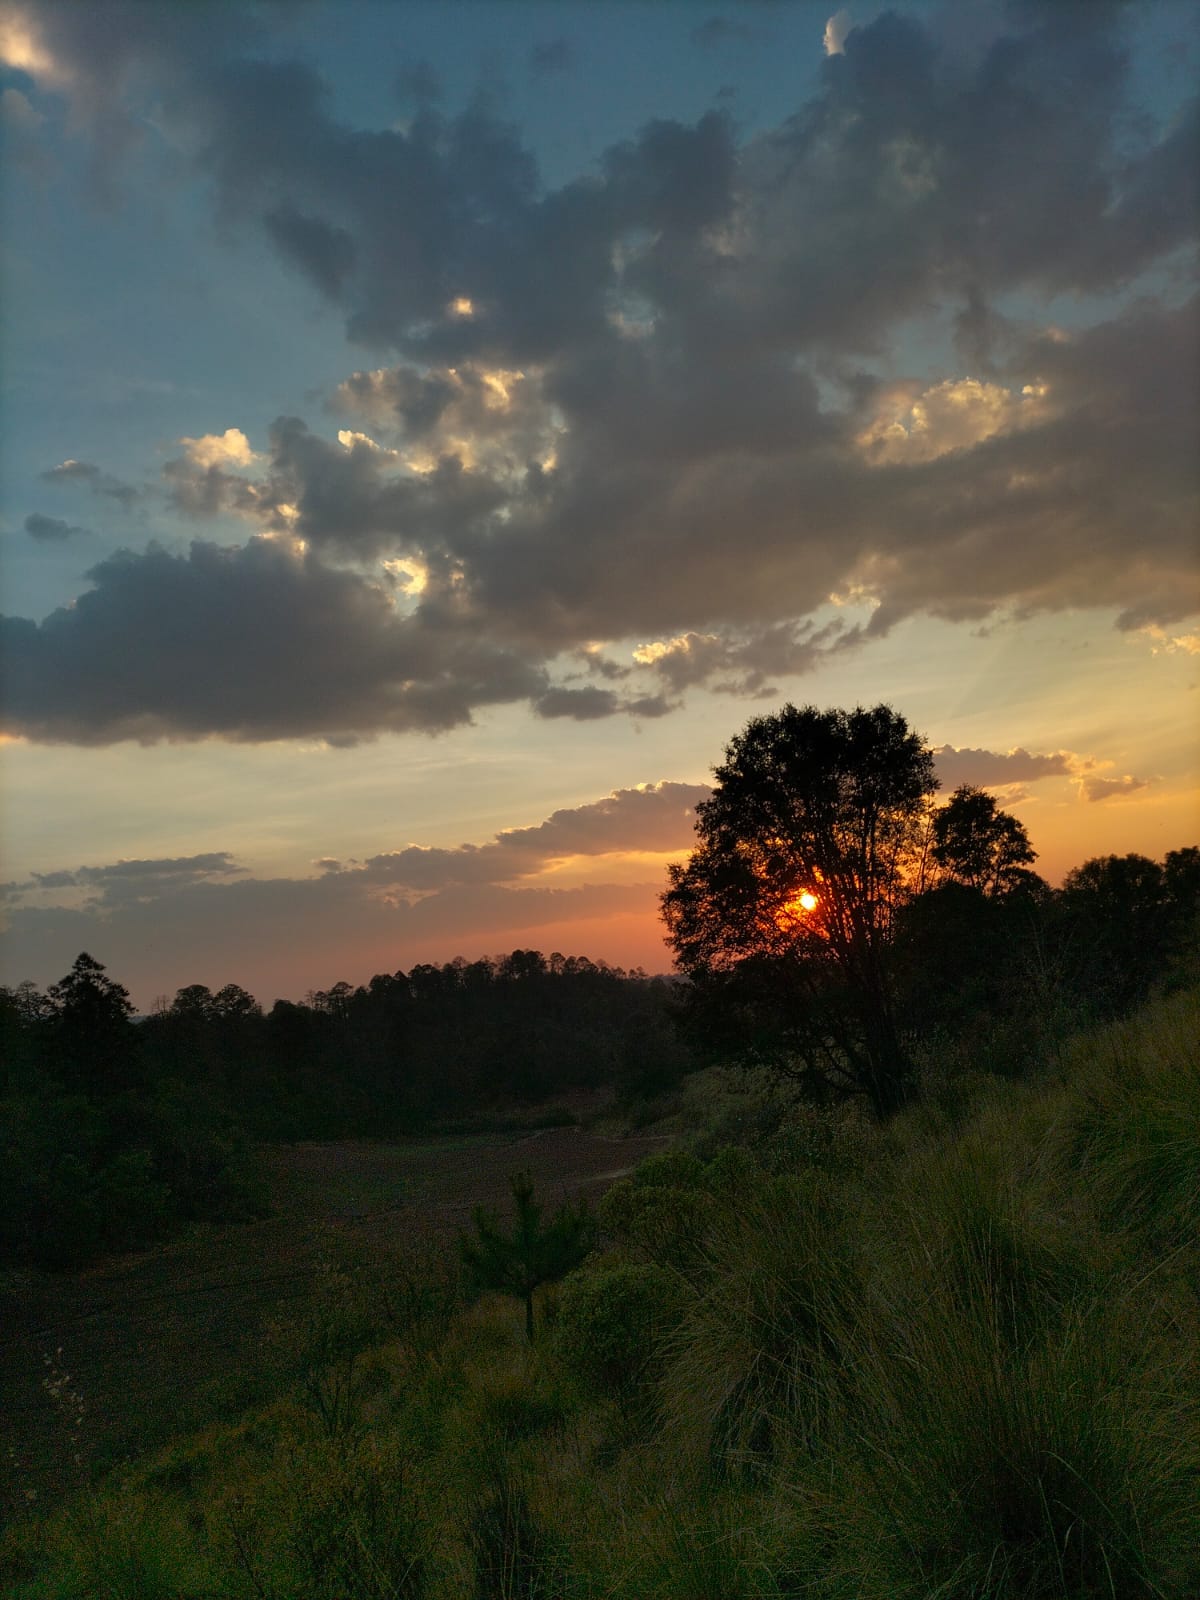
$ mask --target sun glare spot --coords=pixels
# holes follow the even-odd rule
[[[460,318],[472,318],[475,314],[474,302],[467,296],[458,296],[451,301],[448,308],[451,315]]]

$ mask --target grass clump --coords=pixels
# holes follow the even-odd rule
[[[877,1321],[856,1350],[859,1409],[854,1498],[841,1503],[843,1545],[871,1575],[856,1592],[865,1597],[942,1595],[948,1600],[1083,1600],[1087,1597],[1179,1597],[1195,1591],[1200,1531],[1194,1496],[1200,1457],[1196,1449],[1196,1415],[1162,1348],[1146,1351],[1144,1332],[1094,1304],[1079,1304],[1016,1357],[991,1295],[952,1315],[932,1298],[923,1315],[911,1310],[888,1331]]]
[[[1193,993],[1166,998],[1132,1021],[1112,1025],[1077,1048],[1075,1064],[1077,1095],[1068,1123],[1069,1153],[1106,1226],[1139,1234],[1153,1247],[1163,1250],[1194,1247],[1200,1236],[1200,1001]]]

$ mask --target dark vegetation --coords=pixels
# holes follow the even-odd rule
[[[698,819],[696,853],[673,872],[662,906],[682,983],[526,953],[343,985],[264,1015],[241,989],[192,989],[138,1023],[123,989],[87,956],[44,997],[26,985],[6,995],[2,1248],[19,1270],[56,1265],[260,1207],[252,1154],[263,1141],[494,1126],[557,1094],[606,1087],[629,1121],[671,1133],[673,1145],[612,1185],[598,1207],[544,1207],[527,1175],[512,1178],[510,1215],[481,1207],[457,1244],[330,1261],[310,1300],[272,1334],[255,1395],[163,1448],[110,1472],[51,1517],[19,1520],[0,1549],[0,1577],[13,1595],[413,1597],[911,1600],[1181,1600],[1200,1592],[1200,850],[1089,860],[1055,891],[1036,875],[1025,829],[987,794],[964,787],[936,810],[929,752],[891,708],[826,713],[787,707],[735,738]],[[51,1362],[46,1403],[81,1416],[85,1400]]]
[[[339,983],[298,1005],[278,1000],[268,1014],[241,987],[188,986],[148,1018],[135,1020],[127,992],[87,953],[44,995],[27,983],[0,994],[3,1064],[0,1151],[0,1261],[71,1268],[104,1252],[163,1238],[189,1224],[256,1215],[264,1202],[251,1155],[252,1141],[381,1137],[493,1127],[525,1117],[525,1108],[603,1086],[629,1108],[672,1087],[691,1063],[671,1021],[672,983],[580,959],[519,949],[496,961],[458,962],[376,977],[364,988]]]

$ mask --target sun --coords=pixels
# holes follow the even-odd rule
[[[787,900],[780,905],[774,915],[774,920],[779,929],[786,933],[796,932],[806,925],[811,926],[810,919],[812,914],[820,905],[820,898],[810,890],[805,889],[789,896]]]

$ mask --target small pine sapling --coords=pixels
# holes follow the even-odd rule
[[[532,1177],[526,1171],[509,1178],[516,1210],[511,1231],[506,1232],[498,1216],[483,1207],[474,1211],[474,1236],[460,1235],[459,1246],[468,1292],[478,1295],[490,1291],[510,1294],[524,1300],[526,1335],[531,1344],[534,1339],[533,1293],[544,1283],[558,1281],[582,1262],[595,1243],[595,1222],[584,1201],[564,1204],[547,1223],[542,1221],[544,1207],[534,1199]]]

